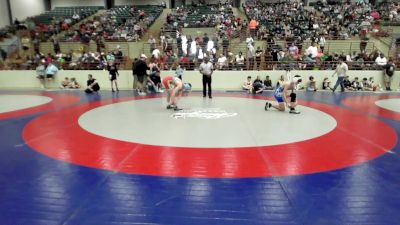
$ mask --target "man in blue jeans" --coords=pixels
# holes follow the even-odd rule
[[[345,88],[344,87],[344,79],[348,70],[348,66],[347,65],[344,61],[343,58],[339,58],[337,67],[335,71],[332,75],[332,78],[336,73],[338,77],[338,79],[332,90],[334,93],[336,89],[340,84],[341,88],[341,92],[344,92]]]

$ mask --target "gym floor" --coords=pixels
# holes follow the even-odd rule
[[[188,93],[179,100],[180,111],[166,110],[165,95],[137,96],[130,90],[113,93],[106,91],[90,95],[77,91],[0,91],[0,224],[9,225],[90,225],[132,224],[193,225],[218,224],[265,225],[400,225],[400,149],[398,138],[400,131],[400,93],[347,92],[343,93],[321,92],[298,92],[299,115],[263,109],[266,101],[273,102],[272,91],[259,95],[252,95],[241,92],[215,92],[212,99],[204,98],[197,92]]]

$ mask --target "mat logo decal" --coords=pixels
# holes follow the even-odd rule
[[[237,116],[239,114],[237,113],[229,113],[224,110],[217,108],[195,108],[193,109],[183,110],[175,113],[170,116],[176,119],[196,118],[203,119],[219,119]]]

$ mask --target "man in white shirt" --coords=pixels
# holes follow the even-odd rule
[[[344,61],[343,58],[339,58],[338,62],[339,62],[335,71],[333,75],[332,73],[332,77],[336,74],[338,75],[338,79],[335,84],[333,89],[332,90],[334,93],[336,89],[340,84],[341,88],[341,92],[344,92],[345,88],[344,87],[344,79],[348,70],[348,66],[347,65]]]
[[[202,79],[203,85],[203,97],[206,97],[206,86],[208,86],[208,95],[211,100],[212,96],[212,90],[211,85],[212,79],[212,75],[214,68],[211,62],[210,63],[208,57],[204,57],[204,61],[200,64],[199,70],[202,75],[203,75]]]
[[[381,53],[375,60],[376,65],[380,68],[378,69],[382,69],[385,65],[386,67],[387,61],[387,60],[383,53]]]
[[[218,59],[218,69],[221,70],[226,66],[227,60],[226,56],[225,56],[222,54],[220,54],[220,57]]]
[[[318,48],[317,48],[315,43],[313,43],[307,48],[306,52],[306,56],[310,56],[311,59],[315,60],[318,54]]]
[[[158,59],[161,53],[159,49],[157,48],[156,48],[152,51],[152,55],[157,59]]]

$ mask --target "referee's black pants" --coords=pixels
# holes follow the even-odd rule
[[[205,75],[204,74],[202,79],[203,83],[203,97],[206,97],[206,88],[208,84],[208,95],[211,99],[212,95],[211,96],[212,91],[211,84],[212,80],[211,76]]]

